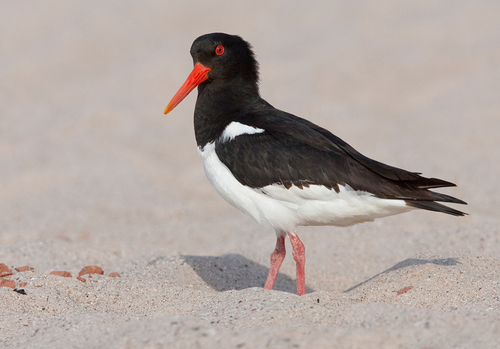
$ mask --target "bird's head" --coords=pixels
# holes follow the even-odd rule
[[[192,44],[190,52],[193,59],[194,68],[183,85],[174,96],[167,106],[164,112],[166,114],[173,110],[194,88],[201,84],[222,83],[232,80],[239,80],[241,84],[244,84],[257,87],[258,75],[258,66],[251,47],[248,43],[238,36],[221,33],[213,33],[198,37]]]

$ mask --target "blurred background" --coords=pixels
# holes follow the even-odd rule
[[[166,117],[162,110],[193,68],[189,50],[194,39],[203,34],[218,31],[239,35],[252,44],[260,65],[261,95],[274,106],[310,120],[332,131],[365,155],[399,167],[455,182],[459,187],[445,191],[470,203],[464,210],[472,214],[462,219],[429,213],[413,213],[348,228],[301,228],[299,232],[309,252],[309,263],[337,275],[334,288],[352,286],[353,279],[342,283],[342,276],[369,277],[418,252],[447,252],[459,246],[481,253],[496,255],[500,248],[499,218],[500,120],[500,1],[245,1],[62,1],[1,1],[0,12],[0,257],[17,258],[16,265],[30,264],[30,258],[40,257],[39,268],[79,268],[82,261],[113,265],[142,256],[187,254],[204,255],[239,253],[266,266],[274,244],[274,232],[261,227],[223,201],[207,182],[196,148],[192,123],[196,91]],[[343,250],[347,249],[368,261],[358,271]],[[387,256],[386,245],[397,239],[400,248]],[[283,269],[294,275],[292,260]]]

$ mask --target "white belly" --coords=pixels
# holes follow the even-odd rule
[[[339,185],[340,193],[320,185],[311,185],[310,187],[301,189],[295,186],[288,189],[281,185],[269,185],[263,188],[255,189],[241,184],[217,156],[214,143],[209,143],[202,149],[198,149],[203,161],[205,172],[209,180],[218,193],[227,201],[235,207],[249,215],[262,225],[269,225],[284,232],[293,232],[296,226],[305,225],[324,225],[347,226],[409,211],[414,209],[401,200],[380,199],[367,192],[355,191],[349,185],[343,186]]]

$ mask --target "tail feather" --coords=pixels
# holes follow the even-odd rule
[[[413,207],[427,210],[449,214],[455,216],[464,216],[468,214],[457,210],[452,208],[436,202],[430,201],[405,200],[406,204]],[[465,204],[467,203],[452,197],[448,197],[456,200],[445,200],[448,202],[461,203]],[[445,194],[440,194],[443,195]]]
[[[466,205],[468,204],[464,201],[454,197],[444,194],[430,191],[435,195],[434,201],[446,202],[458,204],[462,204]]]
[[[421,189],[428,189],[446,187],[453,187],[457,186],[453,183],[443,180],[436,178],[428,178],[419,176],[419,178],[415,180],[411,181],[411,183]]]

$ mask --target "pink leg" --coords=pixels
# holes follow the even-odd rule
[[[284,259],[286,254],[285,245],[285,236],[281,235],[277,237],[276,247],[274,251],[271,255],[271,264],[268,276],[265,284],[264,289],[268,290],[272,290],[278,273],[281,265]]]
[[[305,248],[299,237],[296,235],[288,233],[292,245],[293,251],[293,257],[296,263],[296,269],[297,295],[301,296],[305,294]]]

